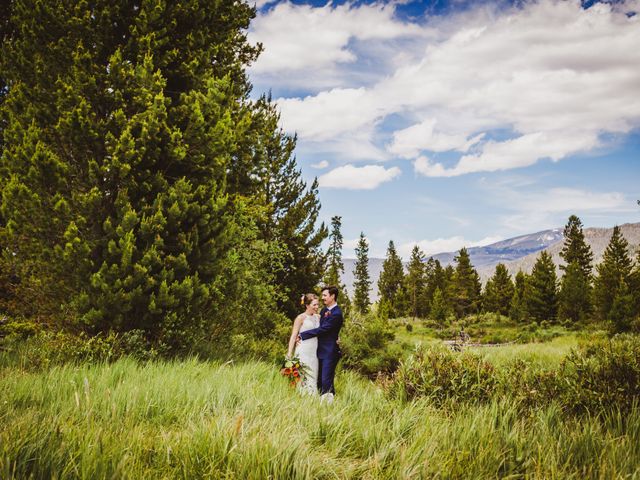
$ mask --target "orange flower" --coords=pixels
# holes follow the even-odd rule
[[[283,375],[290,375],[291,373],[291,368],[287,368],[283,369]]]
[[[299,377],[299,372],[296,370],[293,371],[293,376],[295,377]]]

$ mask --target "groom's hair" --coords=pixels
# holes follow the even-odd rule
[[[339,291],[337,287],[333,286],[324,286],[326,287],[322,288],[322,291],[328,291],[329,295],[335,296],[334,297],[335,301],[337,302],[339,294]]]

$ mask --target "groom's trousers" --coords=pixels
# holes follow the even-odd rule
[[[335,394],[334,382],[335,372],[338,362],[340,357],[332,357],[328,358],[319,358],[318,384],[318,388],[321,395],[323,394],[330,393]]]

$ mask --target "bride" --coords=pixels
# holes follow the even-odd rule
[[[289,342],[287,356],[291,357],[295,350],[295,355],[305,367],[306,376],[300,387],[304,393],[317,394],[317,380],[318,368],[317,347],[318,341],[317,337],[312,338],[300,341],[296,347],[296,343],[299,333],[319,327],[320,319],[318,314],[319,302],[317,295],[311,293],[307,293],[301,297],[301,304],[305,306],[305,311],[296,317],[293,324],[292,333]]]

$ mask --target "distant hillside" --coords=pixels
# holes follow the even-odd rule
[[[504,263],[513,275],[521,269],[529,274],[541,250],[547,250],[552,256],[554,261],[558,266],[561,260],[559,256],[563,243],[562,228],[556,228],[503,240],[490,245],[479,247],[472,247],[468,249],[473,264],[477,269],[483,282],[492,275],[497,263]],[[613,228],[584,228],[585,237],[594,252],[594,260],[597,264],[601,259],[612,233]],[[640,223],[620,225],[624,237],[629,241],[633,253],[640,245]],[[380,275],[384,259],[372,258],[369,261],[369,271],[373,282],[371,296],[373,301],[377,300],[377,281]],[[345,272],[343,280],[350,294],[353,294],[353,271],[355,264],[355,259],[344,258]],[[443,252],[432,256],[437,259],[445,266],[451,263],[458,252]]]
[[[589,243],[594,254],[594,264],[598,264],[601,260],[605,250],[610,240],[613,230],[612,228],[584,228],[585,240]],[[636,251],[640,246],[640,223],[629,223],[620,225],[621,232],[629,243],[631,256],[635,256]],[[520,270],[530,274],[539,252],[537,252],[509,262],[504,262],[511,274],[514,275]],[[563,262],[559,254],[562,249],[563,242],[559,242],[549,246],[545,249],[551,254],[554,262],[558,267]],[[491,265],[479,266],[477,268],[483,282],[493,274],[495,268],[495,264]]]

